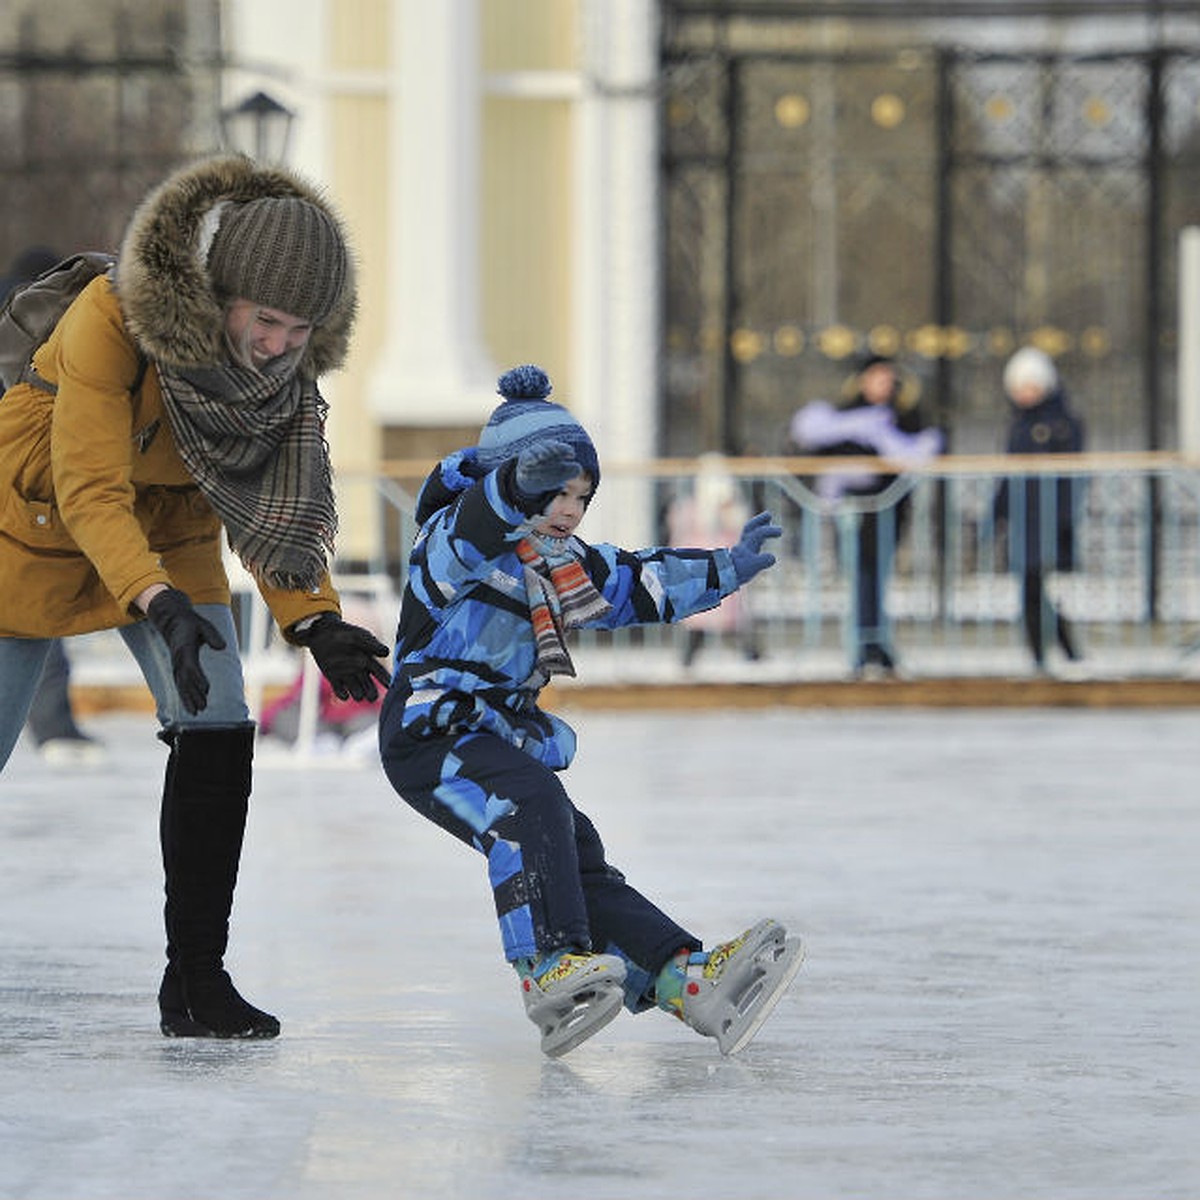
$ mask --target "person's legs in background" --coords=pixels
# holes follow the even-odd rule
[[[26,722],[32,699],[42,673],[43,665],[51,643],[50,639],[0,637],[0,766],[0,770],[6,764]]]
[[[1044,591],[1041,571],[1037,568],[1027,568],[1023,574],[1022,591],[1022,612],[1026,640],[1037,670],[1043,670],[1045,665],[1044,638]]]
[[[704,642],[704,631],[690,626],[686,631],[684,637],[684,643],[681,657],[682,665],[686,668],[693,664]]]
[[[1045,640],[1047,632],[1052,632],[1068,661],[1077,663],[1080,658],[1069,623],[1052,603],[1047,593],[1043,574],[1040,568],[1027,567],[1023,576],[1022,592],[1023,618],[1027,642],[1034,660],[1035,668],[1039,671],[1045,670]]]
[[[58,765],[96,765],[106,758],[105,748],[99,740],[83,732],[76,722],[70,695],[70,665],[62,639],[53,639],[50,643],[40,679],[31,704],[26,724],[29,732],[46,761]]]
[[[857,673],[871,666],[890,674],[897,667],[885,610],[885,592],[894,554],[894,513],[886,512],[882,514],[864,513],[859,522],[856,564],[855,610],[854,617],[858,644],[854,668]]]

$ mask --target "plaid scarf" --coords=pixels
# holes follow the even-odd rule
[[[548,676],[556,674],[575,676],[576,672],[565,643],[565,630],[599,618],[611,611],[611,606],[599,593],[577,558],[568,551],[566,539],[551,539],[532,536],[517,541],[517,553],[525,569],[525,581],[536,645],[537,665]]]
[[[337,525],[328,448],[324,435],[324,419],[328,409],[313,380],[295,374],[268,375],[236,365],[196,369],[176,369],[158,366],[165,405],[182,460],[224,524],[231,547],[252,574],[272,586],[293,590],[310,590],[318,586],[326,568]]]

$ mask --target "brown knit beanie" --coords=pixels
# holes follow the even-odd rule
[[[347,249],[335,219],[318,205],[297,196],[259,198],[245,203],[231,203],[222,216],[208,256],[208,272],[215,291],[224,299],[243,298],[319,325],[333,312],[347,281],[349,267]]]

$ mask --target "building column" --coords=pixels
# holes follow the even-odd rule
[[[1193,456],[1200,455],[1200,226],[1184,227],[1180,234],[1178,319],[1177,326],[1180,331],[1178,354],[1178,447],[1181,452]]]
[[[659,31],[655,0],[582,0],[584,92],[578,108],[576,212],[577,268],[575,272],[576,362],[575,412],[595,439],[602,464],[647,460],[658,453],[660,277],[657,93],[659,73]],[[588,536],[637,547],[653,542],[655,497],[647,483],[606,473],[602,500],[588,519]]]
[[[481,334],[479,197],[481,100],[478,0],[393,0],[388,143],[382,150],[388,157],[388,296],[386,333],[382,357],[372,370],[368,405],[384,425],[445,425],[482,423],[495,403],[496,372],[484,349]]]

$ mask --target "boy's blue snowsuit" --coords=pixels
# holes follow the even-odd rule
[[[394,679],[383,705],[379,735],[384,768],[394,788],[414,809],[486,855],[506,958],[511,962],[567,947],[618,954],[627,962],[626,1005],[635,1011],[651,1005],[648,989],[660,969],[680,948],[700,949],[702,944],[634,889],[605,859],[604,847],[592,822],[573,805],[557,775],[575,755],[575,733],[564,721],[536,705],[546,677],[538,667],[523,565],[515,549],[531,523],[513,503],[511,463],[483,475],[468,450],[446,458],[422,488],[417,517],[425,520],[414,547],[401,609]],[[729,550],[646,549],[634,552],[572,538],[567,544],[612,610],[590,627],[607,628],[677,620],[716,605],[738,585]]]

